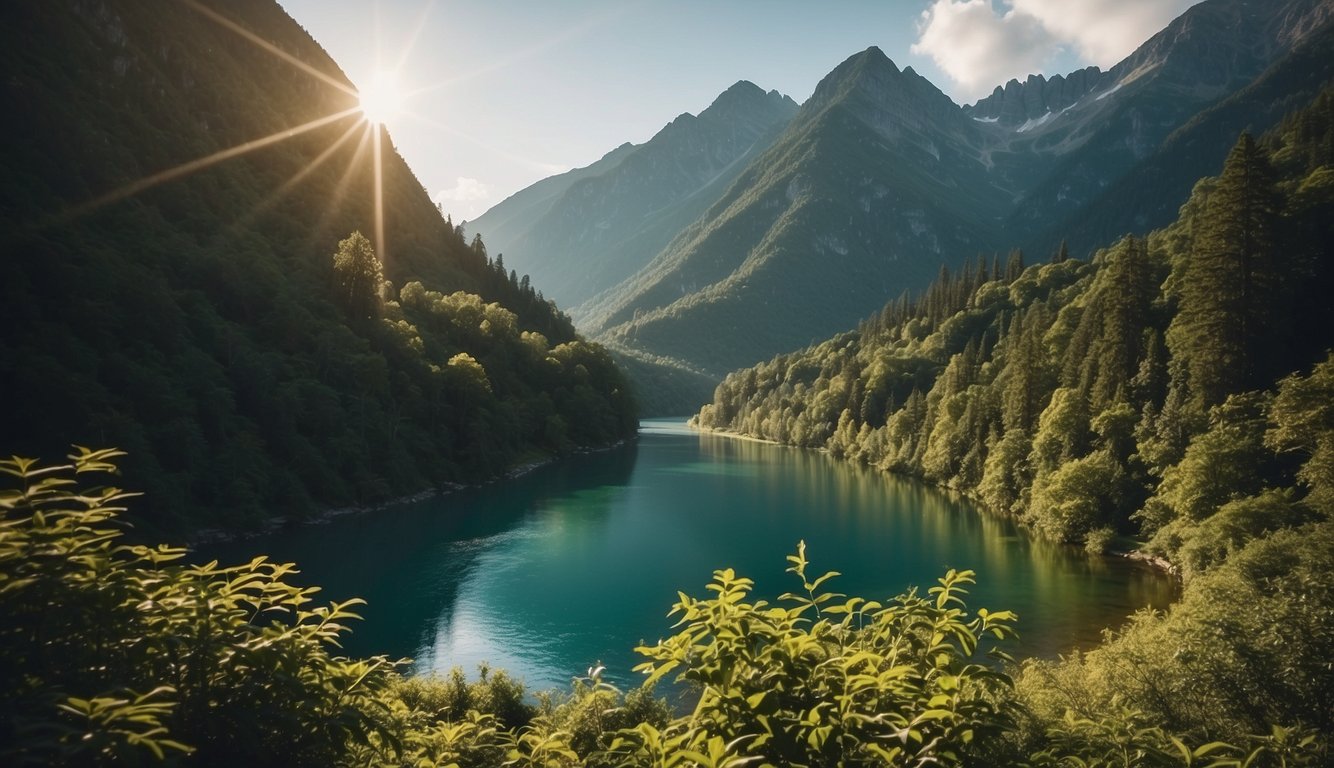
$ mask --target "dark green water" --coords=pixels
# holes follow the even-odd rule
[[[606,664],[611,681],[633,683],[634,645],[670,633],[667,613],[679,590],[701,597],[714,569],[732,567],[756,580],[757,592],[771,598],[796,586],[783,558],[804,538],[815,574],[837,569],[836,591],[882,600],[917,584],[924,590],[949,568],[972,568],[979,576],[968,606],[1015,610],[1021,636],[1012,653],[1049,656],[1096,642],[1102,632],[1142,606],[1163,606],[1175,595],[1172,581],[1130,561],[1089,558],[1078,550],[1033,542],[1008,522],[979,514],[967,503],[919,483],[844,464],[819,453],[691,432],[678,422],[648,421],[637,446],[563,461],[520,478],[415,504],[212,548],[202,554],[231,563],[262,553],[301,565],[301,583],[322,585],[329,600],[360,596],[370,602],[344,647],[353,655],[380,653],[414,658],[416,671],[445,670],[460,664],[471,672],[481,662],[508,669],[534,689],[563,687],[598,660]]]

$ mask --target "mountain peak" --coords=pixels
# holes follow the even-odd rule
[[[833,74],[847,66],[846,74],[856,77],[863,76],[867,73],[888,73],[897,75],[902,73],[890,58],[878,46],[871,46],[866,49],[848,58],[840,67],[835,69]]]
[[[903,74],[887,55],[876,46],[872,46],[847,58],[822,79],[816,87],[810,101],[812,105],[822,106],[845,97],[851,92],[869,87],[873,89],[880,88],[876,83],[883,84],[897,79]]]
[[[740,80],[726,89],[704,110],[699,114],[699,118],[705,120],[724,120],[732,123],[739,119],[756,118],[767,124],[781,114],[790,117],[798,108],[794,101],[776,90],[766,91],[748,80]]]
[[[719,95],[713,103],[716,104],[721,101],[736,99],[758,98],[765,96],[765,91],[751,81],[742,79],[730,86]]]
[[[881,63],[888,63],[891,67],[895,66],[890,58],[877,46],[871,45],[863,51],[850,58],[856,59],[858,58]]]
[[[1023,81],[1014,78],[965,110],[973,118],[1012,127],[1070,107],[1094,91],[1105,92],[1150,75],[1171,81],[1178,94],[1190,101],[1213,99],[1255,76],[1280,51],[1290,47],[1334,17],[1334,0],[1207,0],[1191,7],[1106,72],[1094,66],[1046,79],[1041,75],[1030,75]]]
[[[1049,112],[1057,112],[1077,102],[1087,94],[1102,85],[1106,79],[1098,66],[1090,66],[1064,75],[1056,75],[1049,79],[1040,74],[1031,74],[1022,82],[1012,77],[1004,86],[997,86],[989,96],[964,109],[966,113],[979,120],[997,120],[1004,126],[1018,125]]]
[[[958,111],[958,106],[928,80],[908,66],[901,70],[878,47],[872,46],[849,57],[819,82],[811,98],[803,108],[805,114],[813,116],[838,103],[848,106],[865,121],[874,125],[919,121],[923,119],[947,120]]]

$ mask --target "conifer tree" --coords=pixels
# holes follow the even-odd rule
[[[1051,263],[1055,264],[1059,264],[1063,263],[1069,259],[1069,252],[1067,242],[1063,238],[1057,250],[1052,256]]]
[[[1024,270],[1024,259],[1022,251],[1018,249],[1015,249],[1010,252],[1006,263],[1005,272],[1005,282],[1010,283],[1018,279]]]
[[[1135,374],[1143,355],[1144,333],[1149,317],[1150,307],[1157,292],[1146,240],[1132,237],[1125,238],[1109,255],[1106,268],[1101,276],[1106,279],[1099,294],[1102,313],[1102,335],[1097,366],[1098,372],[1090,393],[1091,402],[1096,411],[1112,402],[1115,395]]]
[[[1046,324],[1042,305],[1036,305],[1023,315],[1022,323],[1012,324],[1007,341],[1005,381],[1002,397],[1003,418],[1006,430],[1017,429],[1032,432],[1050,390],[1049,374],[1042,337]]]
[[[1188,370],[1193,406],[1203,409],[1222,402],[1228,394],[1259,385],[1265,366],[1263,347],[1267,336],[1276,330],[1281,295],[1278,287],[1282,268],[1276,264],[1279,197],[1268,157],[1247,132],[1243,134],[1228,156],[1221,175],[1195,224],[1193,248],[1186,258],[1180,289],[1179,311],[1169,331],[1168,341],[1174,355],[1183,359]]]

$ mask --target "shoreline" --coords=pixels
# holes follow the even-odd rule
[[[1126,559],[1140,563],[1181,583],[1181,573],[1177,566],[1163,557],[1136,549],[1129,550],[1111,550],[1101,553],[1102,557]],[[720,429],[698,426],[693,415],[686,422],[686,426],[695,432],[725,437],[738,440],[813,451],[827,455],[829,450],[822,448],[806,448]],[[885,473],[922,482],[936,489],[952,493],[956,493],[976,504],[984,504],[981,500],[967,493],[930,482],[922,478],[871,467]],[[1028,527],[1015,520],[1020,527],[1027,531]]]
[[[1110,550],[1104,555],[1112,556],[1139,562],[1153,569],[1161,572],[1181,582],[1181,573],[1178,567],[1170,561],[1158,555],[1151,554],[1137,549],[1132,550]]]
[[[307,518],[294,519],[289,516],[278,516],[267,519],[257,530],[231,531],[218,528],[201,529],[186,538],[185,546],[189,551],[199,547],[248,540],[271,534],[284,529],[326,524],[343,517],[380,511],[393,507],[445,496],[470,488],[480,488],[497,482],[514,480],[569,457],[606,452],[622,448],[638,438],[623,438],[615,442],[599,446],[581,446],[566,454],[550,456],[517,464],[498,475],[475,483],[446,483],[439,487],[425,489],[366,505],[351,505],[324,509]]]
[[[709,427],[703,427],[693,423],[693,418],[686,421],[686,426],[693,431],[703,434],[707,434],[725,437],[742,441],[785,447],[799,448],[801,446],[794,446],[772,440]],[[814,449],[820,452],[827,453],[824,449]]]

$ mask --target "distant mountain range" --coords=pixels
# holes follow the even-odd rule
[[[540,182],[496,206],[467,227],[548,294],[568,301],[580,329],[639,361],[693,372],[697,386],[682,398],[706,396],[707,383],[728,372],[849,327],[902,292],[923,289],[944,262],[1022,247],[1030,259],[1046,259],[1064,239],[1077,257],[1125,232],[1143,233],[1172,219],[1198,177],[1216,172],[1240,130],[1261,131],[1309,101],[1334,72],[1331,42],[1334,0],[1209,0],[1190,9],[1105,73],[1094,66],[1063,76],[1012,80],[972,106],[959,106],[910,68],[899,69],[876,47],[852,56],[826,76],[794,115],[790,100],[739,82],[696,118],[680,117],[642,147],[621,146],[593,166]],[[654,387],[652,366],[638,372],[642,389]]]
[[[682,114],[642,145],[623,144],[593,165],[546,179],[510,197],[470,224],[469,229],[483,233],[492,251],[503,253],[512,265],[521,267],[560,306],[574,307],[624,280],[653,258],[680,230],[699,217],[755,158],[775,140],[799,107],[789,98],[742,80],[726,90],[700,115]]]

